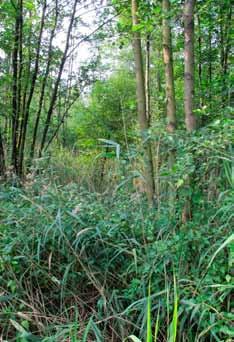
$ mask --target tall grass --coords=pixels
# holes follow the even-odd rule
[[[138,202],[129,202],[128,193],[121,192],[114,200],[81,190],[74,184],[64,186],[48,185],[41,180],[26,190],[9,187],[1,190],[0,267],[0,320],[1,332],[5,339],[22,338],[40,338],[45,341],[87,340],[104,341],[123,341],[128,335],[130,340],[153,341],[172,341],[181,340],[190,341],[199,337],[199,341],[205,341],[208,335],[211,340],[229,333],[228,327],[229,323],[228,302],[230,302],[231,283],[228,274],[226,249],[233,240],[223,240],[226,225],[214,235],[213,228],[209,229],[207,224],[200,224],[199,230],[173,232],[170,221],[162,213],[160,218]],[[216,216],[216,222],[224,218],[219,212]],[[147,229],[147,242],[143,230]],[[180,293],[180,305],[179,303],[178,288]],[[198,253],[198,247],[202,254]]]
[[[136,194],[131,184],[131,175],[137,168],[136,164],[128,166],[127,174],[111,160],[105,172],[106,179],[100,184],[98,169],[91,159],[80,169],[79,158],[72,160],[70,155],[53,160],[46,170],[39,164],[34,178],[27,179],[23,187],[17,188],[10,182],[0,188],[0,339],[21,342],[28,340],[48,342],[73,341],[81,342],[100,341],[184,342],[227,341],[233,338],[230,327],[232,318],[230,311],[233,286],[231,274],[231,257],[233,253],[233,238],[231,228],[233,216],[233,189],[231,184],[229,159],[219,145],[220,133],[212,146],[212,159],[208,136],[207,141],[202,137],[194,136],[176,146],[178,150],[176,164],[170,173],[163,162],[157,174],[160,207],[157,211],[148,209],[143,194]],[[181,224],[180,215],[186,190],[183,186],[184,174],[194,174],[193,195],[193,218],[186,224]],[[175,183],[177,200],[174,205],[172,216],[168,204],[168,181]],[[195,166],[191,155],[201,159]],[[219,178],[210,178],[211,172],[219,174]],[[222,152],[227,166],[223,165]]]

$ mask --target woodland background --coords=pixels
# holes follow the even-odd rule
[[[143,341],[196,342],[231,341],[234,336],[232,303],[234,246],[233,226],[233,131],[232,4],[231,0],[111,0],[2,0],[0,4],[0,341]]]

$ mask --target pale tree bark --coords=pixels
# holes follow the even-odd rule
[[[170,0],[163,0],[162,6],[163,10],[163,56],[165,68],[166,93],[166,108],[167,124],[168,122],[167,130],[172,133],[176,127],[176,112],[175,91],[174,84],[173,61],[173,55],[172,50],[171,33],[170,22],[168,17],[170,14]]]
[[[137,99],[138,115],[143,147],[144,151],[145,171],[146,193],[150,207],[154,204],[154,195],[155,191],[154,176],[151,145],[148,135],[149,124],[148,122],[146,108],[146,101],[145,84],[144,75],[142,54],[141,43],[141,36],[139,31],[133,30],[133,49],[135,62],[136,78],[136,88]],[[139,23],[137,14],[138,8],[136,0],[132,0],[131,4],[132,14],[132,21],[133,27],[136,27]]]
[[[194,16],[195,0],[185,0],[184,9],[184,42],[185,46],[184,47],[184,100],[185,120],[186,128],[189,133],[195,129],[196,129],[196,118],[193,112],[194,88]]]
[[[196,118],[193,112],[194,101],[194,37],[194,18],[195,0],[185,0],[184,9],[184,37],[185,41],[184,52],[184,90],[184,98],[185,120],[186,129],[189,133],[196,129]],[[192,202],[191,195],[186,196],[184,206],[182,212],[182,223],[185,223],[192,218]],[[189,193],[191,191],[191,179],[192,178],[188,177],[185,182],[185,187]]]

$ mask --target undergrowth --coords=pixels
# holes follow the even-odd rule
[[[231,320],[230,303],[231,277],[229,270],[230,246],[224,246],[210,263],[212,257],[216,251],[225,241],[230,233],[229,227],[224,224],[222,208],[213,208],[213,218],[204,222],[202,215],[200,220],[178,229],[168,218],[166,210],[158,217],[157,213],[147,210],[144,205],[129,199],[128,195],[123,192],[111,199],[82,191],[74,184],[63,186],[49,185],[42,180],[37,180],[28,190],[11,187],[1,189],[1,201],[0,280],[1,334],[8,340],[25,341],[29,340],[52,341],[81,341],[88,326],[87,341],[121,341],[133,334],[144,340],[146,333],[148,283],[151,282],[151,305],[152,329],[159,313],[159,323],[158,341],[165,341],[173,316],[174,287],[172,278],[175,276],[179,300],[178,307],[178,341],[205,341],[207,336],[213,336],[215,340],[220,341],[231,335]],[[223,203],[228,202],[228,197],[223,199]]]
[[[225,154],[228,149],[219,143],[226,140],[220,134],[210,142],[211,134],[190,138],[188,145],[181,140],[176,140],[177,160],[172,175],[167,171],[165,161],[160,165],[160,195],[157,209],[148,209],[143,195],[135,194],[128,176],[121,177],[111,191],[98,193],[80,182],[72,181],[75,174],[66,182],[60,182],[61,167],[38,172],[21,187],[16,187],[12,182],[0,187],[0,340],[5,341],[41,341],[45,342],[70,341],[145,341],[149,342],[178,341],[188,342],[231,341],[233,337],[231,304],[232,278],[233,274],[232,263],[234,251],[232,230],[233,214],[233,193],[230,160]],[[193,176],[194,181],[192,194],[193,206],[193,217],[185,224],[181,223],[180,216],[184,195],[184,177],[187,173]],[[168,180],[173,181],[175,191],[173,212],[168,204],[168,196],[164,194]],[[163,142],[166,150],[173,142],[173,138]]]

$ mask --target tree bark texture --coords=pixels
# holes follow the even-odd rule
[[[168,130],[174,131],[176,124],[176,111],[175,92],[174,83],[173,62],[172,45],[171,38],[171,34],[170,21],[168,17],[170,14],[170,0],[163,0],[162,6],[163,8],[163,56],[165,68],[166,93],[166,111],[168,126]]]
[[[184,9],[184,69],[184,100],[185,120],[186,128],[189,133],[195,129],[196,129],[196,118],[193,112],[194,88],[194,16],[195,0],[185,0]]]
[[[152,156],[151,144],[148,135],[148,131],[149,125],[147,117],[146,104],[145,82],[144,77],[143,63],[141,43],[141,36],[139,31],[133,30],[133,49],[135,62],[136,78],[136,87],[138,115],[143,147],[144,151],[145,171],[146,188],[146,192],[148,200],[150,206],[152,206],[154,202],[154,195],[155,191],[154,174]],[[132,0],[132,20],[133,28],[137,26],[139,22],[137,14],[138,8],[136,0]]]

